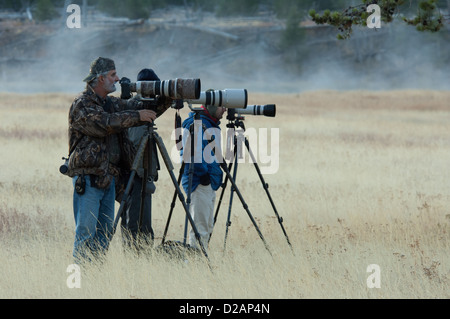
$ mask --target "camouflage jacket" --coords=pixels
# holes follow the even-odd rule
[[[97,175],[96,185],[100,188],[105,188],[109,186],[113,178],[119,176],[121,169],[130,170],[135,153],[134,145],[129,141],[126,128],[144,124],[140,120],[138,110],[143,105],[137,101],[129,100],[124,100],[114,97],[101,98],[90,89],[87,89],[74,100],[70,108],[69,115],[69,149],[74,148],[69,159],[69,168],[68,175],[72,177],[81,174]],[[109,162],[109,145],[112,134],[117,134],[121,150],[121,160],[120,167],[115,166]],[[109,99],[110,112],[105,111],[104,107]]]
[[[68,175],[72,177],[82,174],[97,175],[96,184],[98,188],[107,188],[116,176],[116,199],[120,202],[124,191],[135,155],[136,150],[133,144],[129,139],[127,129],[145,124],[141,122],[138,110],[143,108],[146,104],[136,99],[125,100],[114,97],[101,98],[88,88],[73,101],[69,113],[69,150],[73,149],[69,159],[69,168]],[[109,160],[109,145],[112,134],[117,134],[121,150],[121,161],[119,166],[112,165]],[[155,111],[158,117],[171,106],[171,100],[167,99],[162,104],[157,106]],[[104,110],[104,106],[109,99],[110,112]]]

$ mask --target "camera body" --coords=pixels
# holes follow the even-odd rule
[[[158,96],[150,98],[145,98],[140,96],[136,99],[143,103],[143,107],[146,109],[148,109],[156,112],[158,107],[158,106],[162,105],[166,102],[166,98],[161,96]]]

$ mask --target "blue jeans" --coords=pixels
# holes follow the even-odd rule
[[[86,185],[85,194],[79,195],[74,189],[73,202],[74,216],[76,225],[74,246],[73,251],[73,256],[77,264],[83,261],[90,261],[92,257],[98,257],[105,253],[108,249],[114,222],[115,184],[114,178],[108,189],[100,189],[91,186],[90,175],[85,176]],[[78,176],[73,178],[74,187]]]

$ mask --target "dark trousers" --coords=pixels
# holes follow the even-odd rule
[[[154,235],[152,227],[151,214],[151,194],[147,193],[144,197],[144,207],[142,223],[141,227],[139,229],[139,223],[141,204],[141,197],[143,179],[136,174],[134,178],[133,187],[130,193],[130,200],[127,207],[126,206],[125,215],[122,219],[122,237],[124,242],[128,247],[138,249],[142,248],[142,245],[151,244],[154,238]]]

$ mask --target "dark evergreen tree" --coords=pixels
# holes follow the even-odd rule
[[[347,7],[340,11],[332,11],[328,9],[319,14],[313,8],[309,13],[314,22],[321,24],[328,24],[337,27],[341,33],[337,37],[343,39],[350,37],[353,26],[358,25],[367,26],[367,20],[372,13],[367,11],[368,6],[374,4],[380,6],[381,21],[387,23],[392,22],[395,17],[403,10],[410,13],[410,1],[402,0],[362,0],[362,4]],[[417,30],[422,31],[426,31],[437,32],[444,26],[444,18],[437,6],[438,0],[423,0],[425,1],[418,1],[416,15],[412,18],[403,17],[402,19],[407,23],[416,26]]]

